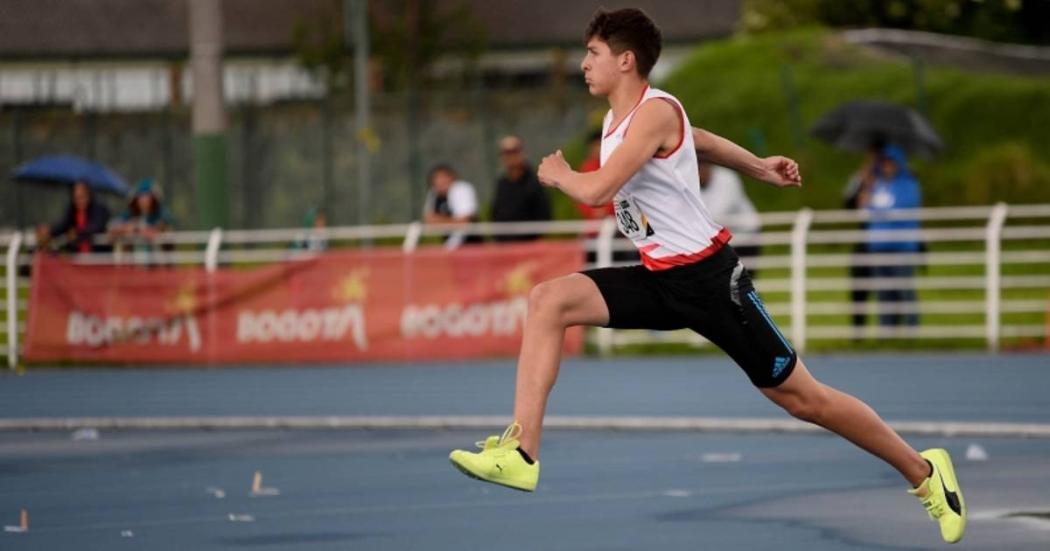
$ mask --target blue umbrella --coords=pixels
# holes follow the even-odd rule
[[[12,175],[14,180],[21,182],[33,182],[71,185],[78,181],[86,181],[92,190],[113,193],[124,196],[129,193],[129,188],[122,178],[103,165],[72,155],[56,155],[40,157],[17,168]]]

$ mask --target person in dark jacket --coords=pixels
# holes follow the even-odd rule
[[[50,227],[46,225],[37,226],[37,235],[40,248],[45,250],[52,239],[65,238],[64,250],[75,253],[102,252],[110,250],[106,244],[94,242],[96,236],[105,234],[110,218],[110,212],[103,204],[95,199],[88,184],[82,181],[73,184],[70,203],[60,221]]]
[[[506,172],[498,179],[496,193],[492,204],[491,221],[498,222],[545,221],[551,220],[551,204],[546,191],[537,178],[535,170],[527,163],[522,140],[515,136],[506,136],[499,141],[500,156]],[[535,240],[540,236],[535,234],[519,235],[495,235],[497,241],[516,241]]]

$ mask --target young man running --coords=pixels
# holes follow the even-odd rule
[[[513,424],[499,437],[493,436],[480,443],[481,452],[452,451],[451,462],[469,477],[530,492],[538,484],[540,439],[547,400],[558,374],[564,331],[569,327],[579,325],[632,329],[670,330],[688,328],[700,333],[731,356],[763,394],[797,418],[827,428],[890,464],[913,486],[909,492],[917,496],[940,527],[943,539],[954,544],[961,539],[965,526],[965,504],[948,454],[942,448],[916,452],[861,400],[817,382],[768,315],[748,275],[729,244],[730,233],[712,221],[699,195],[695,150],[709,160],[780,188],[802,185],[796,162],[783,157],[758,158],[730,141],[690,125],[682,105],[671,95],[649,87],[648,76],[661,50],[661,34],[652,21],[640,10],[597,11],[586,31],[587,53],[581,65],[591,94],[607,97],[611,108],[604,121],[600,170],[584,174],[571,170],[559,151],[544,158],[538,170],[541,181],[590,206],[614,201],[619,229],[639,247],[642,265],[590,270],[543,282],[532,290],[517,371]]]

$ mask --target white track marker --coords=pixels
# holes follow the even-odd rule
[[[264,487],[262,484],[263,477],[261,471],[257,470],[254,474],[250,495],[253,497],[275,496],[280,494],[279,488],[271,487]]]
[[[970,461],[987,461],[989,457],[986,450],[979,444],[975,443],[970,443],[965,453],[965,458]]]
[[[254,516],[250,514],[237,514],[231,513],[227,515],[228,522],[254,522],[255,520]]]
[[[129,530],[124,530],[122,531],[121,532],[121,537],[126,538],[130,538],[134,537],[134,535],[133,531]]]
[[[29,519],[27,509],[23,508],[20,513],[20,521],[18,526],[11,526],[9,525],[4,527],[4,531],[10,533],[25,533],[29,531]]]
[[[703,453],[700,460],[705,463],[731,463],[738,462],[742,459],[742,454],[738,452],[717,452],[713,453]]]
[[[225,492],[222,488],[214,487],[209,487],[205,489],[205,492],[211,495],[217,499],[222,499],[226,496]]]
[[[74,441],[94,441],[99,440],[99,431],[94,428],[87,427],[85,428],[81,428],[76,430],[72,433],[71,438]]]

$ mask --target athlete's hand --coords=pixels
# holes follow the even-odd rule
[[[773,156],[761,159],[761,162],[765,169],[765,174],[759,179],[777,187],[799,187],[803,184],[797,163],[791,159],[780,156]]]
[[[543,158],[538,168],[537,175],[541,183],[546,186],[555,187],[572,171],[570,166],[565,160],[560,149],[555,152]]]

